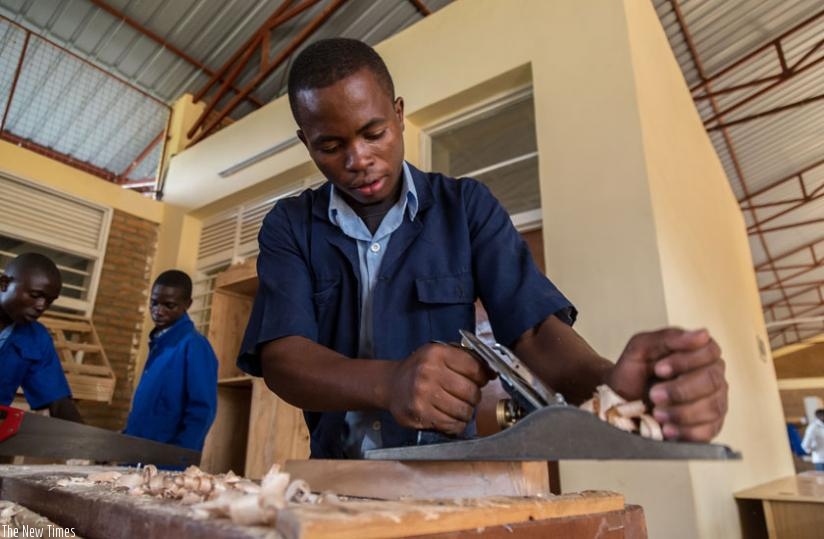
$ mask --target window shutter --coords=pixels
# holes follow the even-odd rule
[[[229,211],[209,219],[204,222],[199,243],[198,266],[200,268],[231,261],[234,255],[234,247],[236,243],[239,210],[235,208]]]
[[[105,250],[105,243],[107,239],[109,217],[107,209],[71,198],[49,189],[0,174],[0,233],[87,255],[96,255]]]

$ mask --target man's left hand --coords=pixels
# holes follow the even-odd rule
[[[690,441],[707,442],[720,432],[727,410],[727,384],[724,373],[725,367],[720,348],[706,330],[687,331],[677,328],[668,328],[653,332],[637,334],[631,338],[620,358],[608,376],[607,384],[624,397],[631,400],[647,397],[653,403],[653,415],[661,424],[665,438]]]

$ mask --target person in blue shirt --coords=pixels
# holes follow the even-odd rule
[[[83,421],[72,399],[72,395],[50,335],[45,327],[37,321],[59,295],[62,287],[62,280],[58,269],[51,259],[39,253],[25,253],[19,255],[8,264],[0,278],[0,405],[11,405],[19,386],[23,388],[24,395],[31,408],[35,410],[48,408],[51,416],[78,422]]]
[[[150,308],[155,327],[150,334],[149,355],[136,391],[124,433],[200,451],[216,413],[218,360],[208,340],[196,330],[187,312],[192,302],[192,281],[186,273],[176,270],[168,270],[159,275],[152,287]]]
[[[328,183],[277,203],[265,219],[259,234],[258,289],[237,365],[247,372],[263,377],[269,388],[287,401],[303,409],[311,435],[311,457],[330,458],[360,457],[367,449],[419,443],[422,434],[433,430],[449,435],[472,434],[474,409],[491,374],[466,352],[437,342],[457,341],[459,329],[474,330],[474,300],[481,299],[497,340],[510,348],[546,382],[574,404],[588,399],[596,386],[604,382],[628,399],[649,398],[666,438],[707,442],[720,431],[727,408],[727,386],[720,349],[707,331],[667,328],[633,336],[616,363],[599,356],[572,328],[577,310],[536,267],[526,246],[499,203],[481,182],[422,172],[404,161],[404,101],[395,95],[392,79],[381,57],[365,43],[337,37],[312,43],[295,59],[289,73],[288,94],[299,137]]]

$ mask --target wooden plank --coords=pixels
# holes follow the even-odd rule
[[[83,333],[91,332],[91,324],[87,321],[64,320],[45,315],[38,320],[48,328]]]
[[[218,379],[218,385],[229,386],[236,386],[251,387],[254,377],[247,375],[240,376]]]
[[[62,331],[50,331],[55,345],[56,352],[57,352],[62,363],[67,364],[74,364],[75,359],[70,350],[63,347],[58,346],[66,342],[65,336]]]
[[[256,257],[245,260],[243,263],[233,265],[217,276],[215,282],[215,289],[223,288],[247,295],[254,295],[257,287],[257,282]]]
[[[63,341],[55,343],[55,348],[60,349],[65,349],[73,351],[96,352],[100,352],[102,347],[98,344],[87,343],[83,343],[68,341]]]
[[[244,374],[236,365],[236,361],[252,306],[252,298],[229,293],[216,289],[213,293],[208,338],[219,360],[218,379],[240,376]]]
[[[521,539],[574,538],[589,539],[593,538],[604,539],[648,539],[643,510],[640,506],[627,505],[624,510],[575,516],[505,524],[505,525],[443,533],[413,536],[406,539],[480,539]]]
[[[275,529],[289,539],[351,539],[398,538],[420,535],[490,527],[536,520],[576,516],[624,510],[624,497],[616,493],[591,491],[579,494],[568,494],[545,499],[531,498],[492,498],[470,499],[450,502],[396,501],[350,501],[332,505],[328,504],[291,506],[279,513]]]
[[[824,512],[820,503],[764,500],[765,514],[769,537],[779,539],[820,539],[824,533]]]
[[[776,533],[775,519],[773,514],[771,501],[765,500],[761,503],[763,503],[767,532],[769,539],[778,539],[778,535]]]
[[[81,374],[96,375],[107,378],[113,378],[114,376],[112,372],[108,367],[100,365],[82,364],[71,362],[62,363],[63,370],[67,374],[72,373]]]
[[[249,414],[249,431],[246,458],[245,476],[258,480],[267,472],[273,463],[294,459],[307,459],[309,454],[309,434],[301,411],[278,397],[267,388],[263,379],[257,378],[253,380],[251,406]]]
[[[72,394],[75,399],[80,399],[102,401],[110,401],[113,391],[116,379],[97,376],[90,376],[68,373],[67,372],[66,377],[72,391]]]
[[[733,495],[738,499],[757,499],[783,501],[797,501],[824,504],[824,472],[808,471],[797,475],[783,478],[759,485],[755,487],[737,492]],[[824,505],[820,508],[824,511]]]
[[[606,492],[592,492],[548,498],[488,498],[434,502],[416,501],[338,501],[315,505],[292,504],[280,513],[276,528],[235,526],[225,519],[195,520],[189,507],[173,500],[131,496],[108,485],[58,486],[59,479],[114,468],[51,466],[0,466],[0,497],[24,505],[66,528],[73,527],[78,535],[93,539],[115,537],[150,537],[159,539],[230,538],[256,538],[281,539],[405,537],[458,532],[464,533],[447,537],[478,537],[484,530],[497,528],[498,535],[480,535],[485,538],[538,537],[623,537],[608,532],[625,527],[630,518],[638,521],[640,510],[631,512],[624,509],[622,496]],[[540,535],[539,530],[584,530],[583,532]],[[622,536],[630,539],[641,539],[644,535],[636,533]],[[557,523],[561,528],[547,527]]]
[[[100,340],[94,324],[90,322],[91,328],[91,341],[99,345],[100,346],[99,357],[101,364],[110,369],[113,377],[115,372],[111,369],[111,365]]]
[[[446,499],[489,496],[550,496],[547,462],[418,462],[338,460],[313,460],[286,461],[284,468],[292,477],[305,480],[315,492],[329,491],[348,496],[390,500],[405,498],[421,498]]]
[[[223,473],[231,470],[238,474],[242,473],[245,467],[245,449],[248,433],[251,392],[250,387],[218,386],[218,400],[216,417],[205,440],[201,458],[201,468],[205,471],[212,473]]]

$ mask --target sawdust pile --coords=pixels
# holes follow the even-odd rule
[[[337,501],[337,496],[329,493],[313,494],[304,480],[290,481],[290,475],[280,471],[279,465],[275,464],[258,483],[229,472],[225,474],[209,474],[192,465],[183,472],[162,472],[152,465],[148,465],[139,472],[123,474],[117,471],[108,471],[91,474],[84,478],[74,477],[58,481],[59,485],[107,483],[118,489],[127,490],[132,496],[147,495],[159,498],[177,500],[186,505],[191,505],[196,518],[222,517],[229,518],[235,523],[243,525],[274,524],[279,510],[285,508],[288,503],[314,504],[329,501]]]
[[[597,416],[601,419],[620,429],[630,432],[638,432],[641,436],[657,440],[663,440],[663,436],[661,426],[651,415],[647,414],[646,405],[640,400],[628,402],[607,385],[601,385],[596,388],[593,398],[582,404],[580,408]]]

